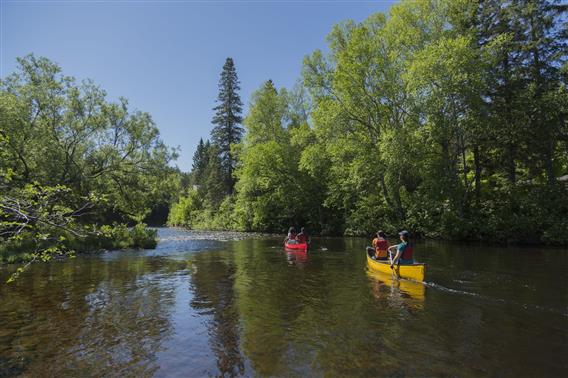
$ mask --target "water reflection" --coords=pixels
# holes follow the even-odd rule
[[[305,250],[293,251],[289,250],[285,250],[285,255],[286,253],[287,260],[290,265],[295,265],[299,267],[303,267],[308,261],[308,252]]]
[[[365,239],[315,239],[313,248],[307,254],[283,252],[280,238],[216,242],[192,237],[193,233],[163,230],[168,236],[157,250],[113,253],[97,256],[82,256],[69,261],[35,265],[12,286],[0,285],[0,376],[229,376],[481,376],[503,371],[516,376],[567,376],[568,366],[563,357],[568,353],[568,256],[554,251],[514,251],[430,242],[416,246],[417,258],[429,264],[425,285],[366,270]],[[0,270],[0,281],[8,273]]]
[[[202,254],[196,256],[193,262],[194,269],[191,278],[191,289],[193,293],[192,307],[202,315],[210,315],[212,319],[207,324],[209,343],[216,357],[217,368],[221,375],[231,377],[244,374],[245,370],[244,358],[241,354],[240,345],[239,315],[235,303],[235,294],[233,289],[236,271],[234,265],[229,261],[222,260],[218,254],[208,255]]]
[[[150,377],[158,368],[154,357],[163,339],[172,333],[172,328],[168,318],[169,309],[173,306],[175,284],[168,273],[179,269],[179,265],[171,262],[151,260],[130,260],[118,261],[111,264],[86,264],[77,259],[61,263],[36,265],[12,286],[2,288],[0,316],[3,326],[0,333],[0,371],[8,375],[24,372],[31,376],[48,375],[52,376],[67,375],[80,371],[90,375],[110,375],[126,373]]]
[[[373,293],[376,299],[381,299],[385,297],[392,298],[409,299],[413,301],[408,301],[412,306],[422,308],[425,297],[425,288],[424,284],[418,282],[402,279],[398,279],[392,275],[387,274],[382,272],[374,271],[370,269],[366,269],[366,273],[370,280]]]

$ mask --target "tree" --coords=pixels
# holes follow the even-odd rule
[[[527,111],[527,117],[530,127],[529,131],[535,142],[530,145],[531,152],[540,163],[537,167],[543,171],[549,186],[556,184],[556,175],[554,163],[560,132],[564,125],[562,119],[558,115],[558,108],[560,104],[568,100],[559,75],[559,69],[568,59],[567,40],[562,38],[563,31],[559,26],[559,22],[568,10],[568,5],[559,5],[554,1],[540,1],[522,0],[516,9],[518,13],[519,23],[524,26],[522,30],[522,42],[519,46],[519,56],[523,64],[520,72],[524,80],[525,86],[525,102],[534,104]]]
[[[204,173],[203,184],[199,190],[204,199],[205,207],[211,210],[217,210],[226,194],[223,178],[223,170],[222,163],[219,152],[216,145],[213,145],[208,149],[207,166]]]
[[[73,190],[66,200],[71,207],[81,206],[81,198],[93,193],[106,197],[107,208],[96,213],[102,223],[118,219],[139,220],[149,213],[153,204],[171,201],[167,194],[172,192],[170,176],[174,174],[168,165],[177,155],[176,151],[166,146],[160,138],[158,129],[148,113],[129,110],[127,100],[121,97],[117,103],[107,101],[103,90],[89,80],[78,83],[74,78],[63,75],[60,67],[47,59],[31,55],[18,59],[19,69],[0,82],[0,128],[7,137],[6,146],[8,156],[1,163],[13,172],[13,185],[22,187],[29,183],[36,182],[43,186],[64,185]]]
[[[118,102],[107,102],[105,92],[88,79],[79,83],[74,78],[63,75],[61,68],[46,58],[29,55],[18,59],[18,69],[0,81],[0,262],[8,256],[12,261],[31,251],[30,259],[48,259],[51,254],[75,249],[79,251],[101,248],[120,248],[130,246],[155,245],[155,233],[138,226],[130,230],[125,224],[109,226],[113,222],[139,223],[171,202],[179,183],[178,172],[168,165],[177,155],[176,150],[168,148],[160,139],[158,129],[148,113],[129,110],[127,100],[121,97]]]
[[[223,172],[222,178],[225,188],[227,194],[232,193],[234,186],[233,172],[235,167],[235,160],[231,154],[231,146],[240,142],[243,134],[243,128],[239,125],[242,121],[241,113],[242,111],[242,104],[238,92],[240,88],[235,66],[232,58],[227,58],[222,71],[219,83],[218,105],[214,108],[215,112],[212,122],[215,126],[211,132],[212,142],[217,146]]]
[[[304,60],[303,84],[290,91],[276,88],[272,81],[265,82],[252,96],[250,109],[244,121],[247,134],[232,150],[237,158],[235,195],[225,197],[222,208],[195,213],[196,224],[264,231],[281,231],[291,224],[305,224],[317,231],[365,235],[379,227],[392,234],[404,227],[422,235],[446,238],[567,243],[568,239],[568,194],[556,177],[568,173],[567,79],[566,38],[568,28],[562,13],[568,8],[553,0],[490,0],[479,2],[467,0],[403,0],[386,14],[375,13],[362,22],[346,21],[334,26],[328,37],[329,53],[316,51]],[[215,188],[219,164],[209,162],[204,187]],[[218,203],[222,196],[209,194],[208,203]],[[214,222],[203,222],[210,216]]]
[[[191,181],[193,185],[202,185],[204,181],[204,177],[208,164],[210,146],[210,142],[208,140],[205,144],[201,138],[194,154],[193,159],[191,175]]]
[[[268,80],[261,88],[254,93],[249,113],[244,122],[247,130],[246,136],[243,140],[236,176],[238,177],[236,210],[239,214],[244,228],[248,230],[261,230],[282,231],[300,215],[300,206],[298,201],[302,199],[301,186],[298,180],[298,161],[299,151],[294,151],[290,143],[290,136],[285,123],[287,116],[287,95],[285,91],[278,93],[272,81]]]

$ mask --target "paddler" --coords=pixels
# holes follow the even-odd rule
[[[372,241],[372,247],[367,247],[367,251],[370,255],[374,256],[374,259],[379,260],[384,260],[388,259],[388,243],[386,235],[381,229],[376,233],[376,237]]]
[[[288,234],[284,241],[285,243],[292,244],[297,244],[296,237],[297,235],[294,227],[292,225],[289,229]]]
[[[413,250],[412,246],[409,241],[409,232],[404,230],[404,231],[399,232],[401,243],[397,245],[390,246],[388,249],[389,255],[391,259],[391,269],[395,264],[400,265],[409,265],[414,263],[413,256]],[[396,254],[394,258],[392,258],[392,254]]]
[[[305,227],[301,227],[301,229],[300,233],[296,235],[296,241],[300,244],[309,243],[309,237],[306,231],[305,232]]]

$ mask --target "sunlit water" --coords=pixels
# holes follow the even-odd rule
[[[428,264],[424,285],[366,271],[365,251],[366,239],[314,239],[309,253],[284,253],[279,237],[245,238],[239,233],[197,233],[173,229],[160,229],[158,249],[143,251],[117,251],[32,266],[13,284],[4,284],[12,267],[0,270],[0,376],[181,376],[396,376],[568,376],[568,251],[559,249],[503,248],[432,242],[417,243],[417,259]]]

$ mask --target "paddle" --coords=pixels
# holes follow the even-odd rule
[[[398,280],[400,278],[397,272],[395,267],[391,265],[391,269],[393,273],[393,276]]]
[[[393,274],[394,277],[398,280],[400,278],[393,265],[392,254],[390,250],[389,252],[389,259],[391,270]]]

